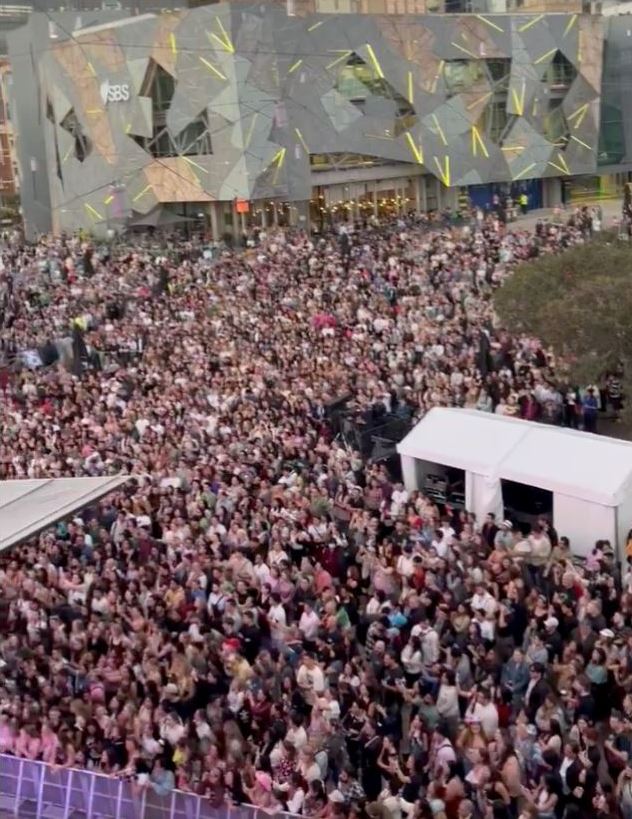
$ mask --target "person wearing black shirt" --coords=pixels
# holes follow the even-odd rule
[[[249,663],[253,664],[261,648],[261,630],[256,626],[254,617],[251,611],[245,611],[243,614],[243,620],[239,634],[242,645],[242,653]]]

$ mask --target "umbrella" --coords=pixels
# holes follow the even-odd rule
[[[187,217],[183,216],[166,209],[161,205],[157,205],[145,215],[138,215],[130,221],[129,227],[163,227],[195,221]]]

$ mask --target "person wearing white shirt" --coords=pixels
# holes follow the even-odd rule
[[[423,671],[424,666],[422,649],[420,638],[416,636],[412,636],[401,652],[400,657],[402,665],[406,673],[412,677],[419,677]]]
[[[412,547],[408,544],[406,544],[402,553],[397,560],[396,569],[400,577],[409,578],[414,574],[414,565],[412,557]]]
[[[309,642],[313,642],[316,639],[320,625],[320,619],[310,603],[306,601],[303,608],[303,612],[300,617],[298,627],[304,639]]]
[[[366,615],[372,617],[380,614],[385,606],[389,604],[378,596],[379,592],[377,592],[370,599],[367,604],[365,611]]]
[[[439,638],[437,633],[427,622],[423,622],[414,626],[411,632],[411,636],[419,636],[422,650],[423,662],[425,666],[430,666],[438,662],[440,653],[439,646]]]
[[[295,785],[292,781],[294,776],[294,774],[290,781],[290,786],[288,798],[286,800],[287,812],[292,815],[301,815],[305,798],[305,793],[303,789],[300,785],[300,778],[298,777]]]
[[[498,604],[494,597],[480,585],[476,585],[475,592],[470,601],[471,610],[477,611],[482,609],[487,614],[494,614]]]
[[[399,794],[399,782],[393,779],[387,788],[382,791],[378,798],[379,803],[382,805],[390,819],[402,819],[403,816],[408,816],[414,812],[415,808],[415,803],[403,799]]]
[[[491,700],[488,692],[484,690],[479,690],[475,700],[471,702],[466,711],[465,716],[466,721],[470,720],[479,722],[482,730],[488,740],[493,738],[498,729],[499,722],[498,711],[496,705]]]
[[[448,669],[442,675],[436,703],[439,715],[453,729],[457,728],[460,717],[458,694],[458,689],[456,685],[456,678],[453,670]]]
[[[267,615],[271,628],[272,636],[278,640],[282,640],[285,634],[285,630],[287,626],[287,616],[284,608],[278,595],[271,595],[272,604]]]
[[[254,573],[260,587],[270,582],[271,574],[269,566],[265,563],[260,555],[257,555],[257,562],[254,567]]]
[[[438,529],[435,537],[432,541],[431,546],[435,551],[438,557],[442,559],[446,559],[448,552],[448,539],[446,538],[444,530]]]
[[[286,735],[286,740],[292,744],[295,748],[298,751],[306,745],[308,741],[307,733],[303,723],[303,715],[296,713],[290,716],[290,726]]]
[[[296,677],[298,686],[308,704],[313,704],[318,697],[322,694],[325,688],[325,678],[322,670],[313,657],[306,654],[299,668]]]
[[[391,497],[391,514],[395,517],[397,517],[402,509],[407,503],[409,498],[409,494],[402,484],[398,483],[394,488]]]

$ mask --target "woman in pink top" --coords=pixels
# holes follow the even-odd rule
[[[18,736],[15,743],[15,752],[16,756],[34,760],[38,758],[41,750],[41,742],[35,726],[30,725],[20,729]]]
[[[57,753],[60,745],[59,740],[56,734],[45,719],[42,724],[40,736],[42,760],[46,763],[52,764],[56,763]]]
[[[8,715],[3,713],[4,714],[0,714],[0,753],[11,753],[14,751],[15,737],[15,732],[10,723]]]

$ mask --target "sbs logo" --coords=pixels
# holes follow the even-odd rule
[[[105,80],[100,87],[100,94],[103,104],[128,101],[130,99],[129,84],[110,84],[109,80]]]

